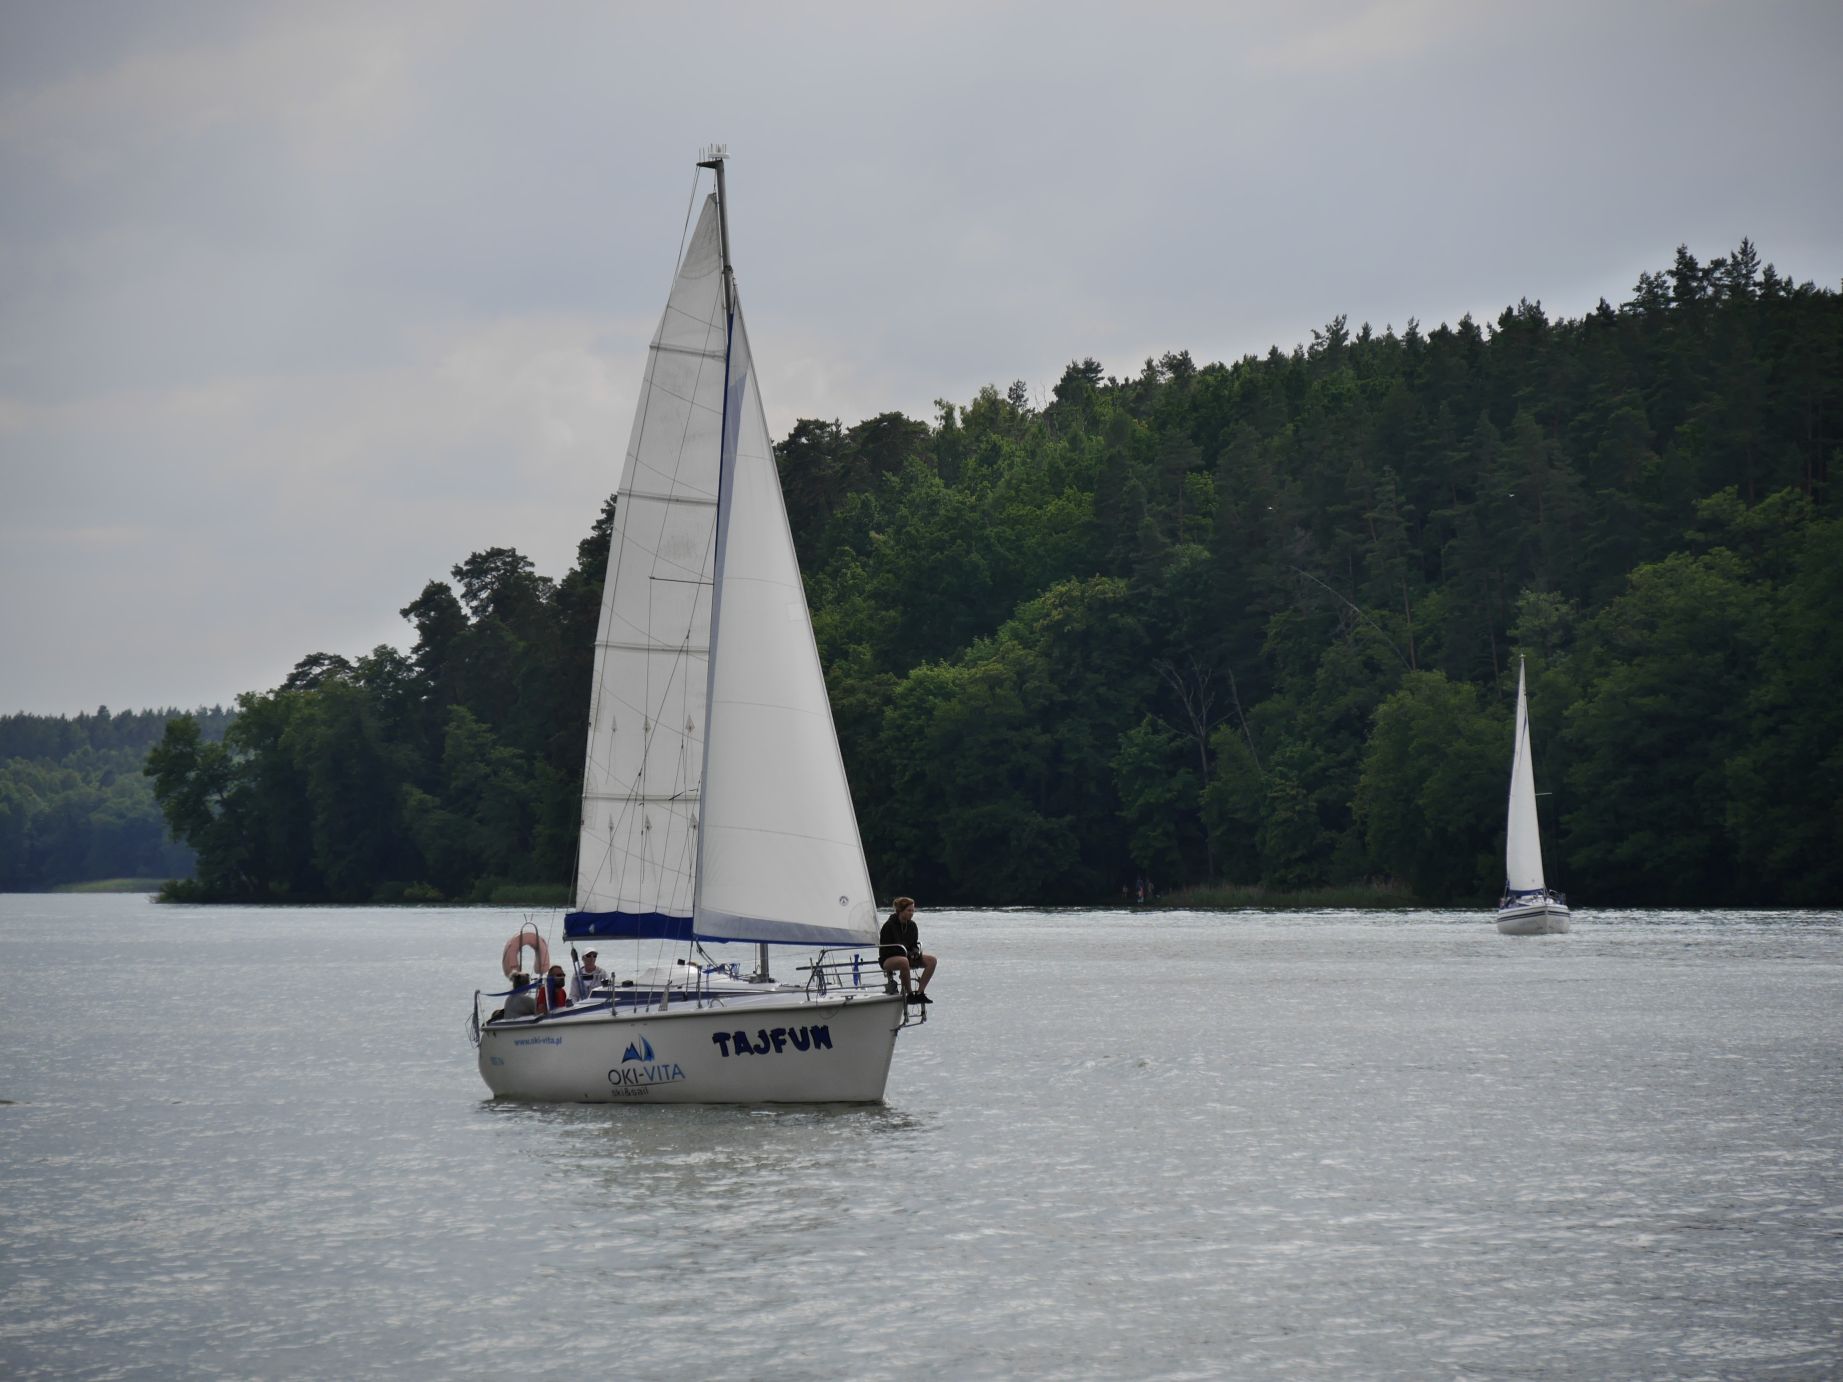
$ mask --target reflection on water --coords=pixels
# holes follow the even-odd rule
[[[916,1133],[926,1125],[924,1117],[886,1106],[843,1105],[793,1109],[747,1109],[664,1105],[636,1108],[601,1105],[551,1108],[509,1103],[487,1103],[488,1116],[523,1122],[529,1147],[559,1174],[638,1201],[629,1211],[644,1223],[656,1211],[675,1218],[687,1200],[756,1194],[760,1187],[797,1169],[787,1188],[798,1197],[810,1189],[826,1198],[830,1187],[849,1179],[863,1162],[880,1154],[879,1139]]]
[[[1843,1374],[1843,919],[1834,914],[1577,913],[1568,937],[1501,938],[1485,913],[1006,913],[924,915],[925,935],[944,961],[929,1022],[901,1036],[886,1106],[794,1109],[538,1107],[486,1100],[460,1022],[521,913],[154,908],[135,898],[0,898],[0,1370],[10,1376],[458,1374],[528,1356],[650,1377],[1551,1376]]]

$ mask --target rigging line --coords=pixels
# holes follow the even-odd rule
[[[624,890],[630,862],[638,861],[641,872],[640,889],[644,892],[648,886],[646,880],[649,873],[662,882],[675,875],[664,854],[655,855],[649,852],[646,829],[641,830],[640,848],[616,843],[622,838],[632,839],[637,818],[642,817],[644,793],[641,786],[645,778],[645,763],[651,756],[651,743],[667,720],[671,686],[680,679],[676,672],[688,658],[682,649],[673,660],[674,672],[669,675],[659,703],[652,707],[630,707],[653,724],[653,730],[645,736],[649,743],[641,749],[641,759],[633,778],[623,782],[624,792],[607,795],[591,804],[597,809],[612,804],[619,807],[609,821],[609,838],[597,870],[597,877],[609,875],[617,891]],[[685,746],[688,738],[680,731],[671,735],[679,741],[676,781],[685,782]],[[674,794],[681,803],[695,799],[687,793]],[[677,898],[677,884],[673,881],[666,897]],[[667,826],[664,835],[683,834]],[[671,807],[670,799],[655,804]],[[677,812],[668,812],[668,819]],[[662,899],[661,905],[670,905]]]
[[[605,650],[596,648],[595,686],[580,783],[577,842],[572,855],[571,880],[572,905],[580,905],[583,866],[582,837],[588,823],[590,772],[595,763],[594,745],[604,690],[602,672],[605,665]],[[657,355],[650,350],[643,378],[631,460],[636,469],[646,433]],[[682,262],[691,216],[697,204],[697,189],[702,170],[695,169],[679,246],[674,261],[673,281],[675,285],[678,265]],[[602,601],[605,610],[620,579],[614,531],[611,526],[609,551],[610,567],[605,571]],[[618,503],[620,483],[617,479],[616,516],[622,548],[625,548],[632,506]],[[605,848],[595,872],[597,879],[610,862],[609,850]],[[628,458],[624,457],[622,479],[627,479]],[[666,312],[671,310],[669,292]]]
[[[673,829],[675,823],[689,824],[684,802],[654,802],[649,804],[660,808],[661,829],[655,832],[644,824],[638,814],[643,804],[629,801],[612,818],[609,838],[598,871],[605,869],[618,891],[624,891],[630,864],[637,859],[642,867],[642,879],[638,891],[645,891],[645,874],[656,867],[662,877],[669,870],[666,855],[654,852],[655,844],[649,837],[656,834],[668,838],[685,832]]]
[[[598,703],[605,706],[611,701],[654,725],[653,731],[642,736],[649,742],[642,745],[640,759],[633,776],[610,784],[615,790],[591,794],[585,780],[583,804],[585,820],[591,812],[600,813],[611,805],[617,808],[608,819],[608,838],[594,876],[614,878],[617,891],[627,871],[626,867],[613,868],[617,849],[623,860],[640,859],[643,877],[651,862],[644,847],[638,852],[617,843],[623,837],[631,838],[636,819],[643,806],[646,761],[651,757],[650,744],[662,725],[675,718],[668,704],[671,684],[678,679],[676,674],[669,676],[659,703],[635,705],[620,696],[611,697],[606,682],[598,683]],[[672,661],[675,669],[687,659],[687,650],[680,648]],[[599,766],[604,762],[599,755],[590,755]],[[677,776],[683,781],[682,765]],[[681,741],[681,759],[683,734],[676,735]]]
[[[644,677],[641,714],[652,721],[655,731],[664,720],[674,683],[678,682],[686,659],[683,651],[673,659],[657,701],[654,696],[652,668],[648,666]],[[692,406],[688,408],[678,443],[678,455],[682,458],[693,418],[700,405],[696,401],[697,388],[711,359],[708,344],[715,332],[715,324],[707,317],[704,322],[706,333],[706,350],[689,353],[697,357],[697,377],[693,384],[692,397],[680,399]],[[662,394],[675,397],[675,391],[665,388],[654,376],[653,366],[659,353],[655,350],[649,361],[647,385],[633,455],[635,469],[641,464],[648,410],[653,388],[657,387]],[[630,797],[610,825],[611,837],[624,828],[631,831],[636,806]],[[682,264],[690,220],[697,204],[697,180],[694,176],[691,199],[688,205],[677,262]],[[657,540],[651,548],[652,567],[648,577],[660,580],[661,557]],[[687,615],[685,643],[689,644],[691,631],[697,622],[697,603],[694,599]],[[629,521],[633,516],[631,504],[623,506],[621,527],[624,546],[629,532]],[[650,754],[644,742],[641,749],[639,774],[644,776],[645,764]],[[602,863],[604,867],[618,862],[612,857],[613,838],[604,854]],[[675,490],[682,484],[676,468],[670,478],[670,487]],[[684,746],[681,741],[679,780],[684,781]],[[644,877],[649,861],[643,848],[640,857]],[[667,313],[684,310],[674,306],[668,298]],[[684,688],[679,694],[682,698],[690,688],[686,677]],[[618,582],[619,567],[611,575]],[[701,708],[700,717],[708,712],[708,706]],[[652,734],[643,734],[643,740],[651,740]],[[623,876],[628,870],[622,866],[619,871]],[[660,522],[662,532],[665,521],[662,514]],[[716,411],[702,404],[704,411]],[[617,881],[615,885],[618,890],[624,885]],[[627,851],[623,851],[624,856],[631,858]],[[682,718],[682,705],[679,716],[673,718]],[[663,866],[663,858],[657,862]]]
[[[642,693],[643,705],[638,708],[643,717],[651,721],[655,733],[667,717],[669,704],[673,697],[673,685],[680,682],[680,673],[686,659],[688,649],[681,644],[677,657],[673,658],[664,683],[659,689],[657,699],[654,693],[652,670],[648,665]],[[658,575],[662,560],[657,540],[651,548],[652,570],[648,572],[649,581],[671,579]],[[696,601],[687,613],[684,644],[689,644],[691,633],[697,619]],[[621,825],[628,825],[630,820],[628,812],[633,809],[631,801],[619,815]],[[682,456],[690,421],[688,416],[686,426],[680,437],[679,451]],[[650,753],[642,747],[642,770]],[[675,472],[669,479],[675,488],[680,482]],[[672,715],[673,720],[682,718],[682,704],[677,715]],[[650,862],[643,852],[641,857],[643,866]],[[662,514],[660,521],[662,532],[666,521]],[[701,360],[698,369],[701,375],[704,366]],[[650,741],[652,732],[643,736]],[[682,698],[685,693],[682,689],[678,694]],[[684,777],[681,766],[680,781]],[[688,689],[688,681],[682,684]]]
[[[687,701],[693,689],[688,676],[680,681],[687,659],[682,650],[680,655],[672,660],[665,685],[661,689],[659,704],[663,709],[675,683],[680,684],[679,697]],[[698,618],[698,601],[695,597],[687,610],[683,646],[688,649]],[[712,358],[708,351],[700,352],[693,393],[702,385],[704,373]],[[680,734],[678,781],[688,781],[685,747],[685,736]],[[682,461],[690,430],[691,416],[688,411],[679,441],[678,454]],[[656,549],[648,579],[656,581],[673,579],[660,575],[662,561]],[[650,664],[647,673],[645,695],[650,705],[653,701],[652,677]],[[676,468],[670,478],[671,489],[677,490],[681,485],[680,468]],[[715,526],[713,521],[707,541],[707,554],[714,548]],[[707,343],[714,332],[715,324],[706,318],[705,325]],[[709,716],[708,698],[700,709],[699,716],[700,721]],[[703,645],[708,657],[709,638],[707,632]],[[674,561],[673,566],[689,569]]]
[[[638,891],[639,905],[674,913],[680,910],[681,888],[689,882],[683,861],[692,832],[690,815],[681,813],[686,806],[695,811],[694,798],[682,794],[672,800],[653,799],[653,804],[668,808],[663,831],[640,830],[635,840],[635,816],[641,807],[637,797],[617,798],[621,807],[616,817],[618,827],[611,822],[611,834],[602,865],[622,880],[637,866],[641,875]],[[677,864],[665,848],[676,840]],[[683,736],[681,736],[679,777],[683,779]],[[624,883],[616,882],[616,892],[626,892]],[[684,828],[671,828],[674,819]]]
[[[650,742],[641,746],[641,755],[632,777],[610,784],[623,789],[591,795],[585,788],[585,801],[593,801],[598,804],[621,803],[622,808],[615,821],[624,821],[637,802],[651,800],[662,802],[689,799],[687,788],[670,794],[648,793],[643,790],[646,760],[651,754]],[[645,735],[650,740],[656,739],[661,725],[668,723],[664,716],[669,708],[662,701],[657,707],[637,706],[617,697],[618,704],[654,727]],[[675,729],[671,734],[682,741],[686,736]],[[681,653],[675,661],[684,660]]]
[[[649,350],[648,365],[642,391],[641,409],[633,445],[633,461],[636,470],[641,463],[652,392],[656,387],[660,393],[673,397],[678,396],[656,381],[654,367],[658,354],[657,348]],[[681,229],[681,240],[674,261],[673,286],[677,284],[678,270],[683,262],[692,217],[698,204],[698,190],[702,174],[702,169],[695,169],[683,225]],[[679,441],[679,450],[682,455],[685,434],[689,431],[691,417],[688,413]],[[665,311],[669,316],[675,309],[669,292]],[[628,532],[625,520],[622,525],[623,542]],[[695,406],[694,399],[679,399],[688,404]],[[656,334],[654,347],[661,345],[660,337]],[[610,574],[612,578],[619,578],[617,571]],[[700,362],[699,371],[701,376],[703,366]],[[671,478],[676,485],[676,475]],[[653,553],[657,562],[657,550]]]
[[[707,358],[722,358],[708,351],[700,350],[695,350],[689,347],[662,344],[656,348],[664,353],[668,353]]]
[[[697,204],[697,194],[703,171],[701,167],[694,167],[690,196],[683,226],[681,228],[681,239],[677,254],[674,260],[675,276],[677,266],[682,262],[692,216]]]
[[[697,401],[696,394],[703,384],[707,368],[716,360],[723,360],[727,366],[727,354],[717,356],[707,349],[698,353],[699,361],[690,396],[678,399],[689,406],[678,443],[678,457],[682,459],[693,418],[690,409],[701,409],[707,414],[722,416],[721,409]],[[669,501],[675,500],[680,496],[676,493],[684,483],[681,477],[682,466],[678,466],[670,477],[671,491],[663,497]],[[701,502],[708,502],[714,509],[718,496],[713,492],[709,494],[699,490],[689,490],[688,497]],[[706,345],[719,328],[719,323],[706,319],[703,323],[706,334]],[[727,397],[727,369],[724,370],[723,391]],[[719,431],[719,455],[723,435]],[[716,488],[720,488],[720,477]]]
[[[706,403],[700,402],[694,395],[680,394],[662,385],[655,384],[654,387],[662,394],[684,404],[691,409],[700,409],[711,414],[718,414],[721,410]],[[709,358],[706,353],[701,352],[682,352],[704,358]]]
[[[796,840],[828,844],[836,844],[847,843],[832,836],[800,830],[778,829],[762,826],[746,826],[732,825],[724,828],[732,834],[756,836],[777,839]]]
[[[707,412],[715,412],[707,405],[697,404],[695,398],[711,358],[710,351],[697,352],[699,357],[696,374],[692,385],[691,396],[679,399],[689,405],[678,441],[677,457],[682,461],[693,418],[693,409],[700,407]],[[667,495],[661,496],[669,501],[675,496],[670,492],[678,490],[683,483],[680,477],[681,466],[676,466],[669,478],[669,489]],[[704,322],[707,346],[716,325],[707,318]],[[656,576],[659,569],[659,553],[655,547],[653,567],[648,576]],[[696,622],[695,601],[688,617],[690,622]],[[691,491],[698,498],[704,498],[700,492]],[[665,521],[663,515],[660,520],[662,529]],[[650,700],[650,680],[649,676],[648,695]],[[690,627],[687,623],[687,642]]]
[[[697,194],[703,170],[695,166],[684,220],[681,226],[681,239],[673,260],[672,282],[676,282],[678,266],[682,263],[692,217],[697,205]],[[641,392],[640,411],[634,445],[636,460],[641,447],[641,440],[644,436],[652,383],[654,355],[649,351],[648,365]],[[666,312],[673,310],[669,292]],[[623,521],[622,534],[626,533],[626,525]],[[606,580],[618,573],[610,573]]]
[[[702,747],[700,742],[698,761],[700,768],[696,804],[689,809],[686,821],[687,829],[679,836],[677,866],[673,871],[673,887],[670,895],[675,911],[682,907],[685,912],[695,917],[697,852],[696,843],[704,827],[704,803],[702,793]],[[690,739],[686,735],[679,740],[677,776],[682,781],[688,780],[690,767]],[[687,899],[680,891],[680,880],[690,888],[691,895]],[[662,866],[667,862],[662,852],[661,860]],[[708,704],[704,712],[708,717]]]
[[[645,751],[643,747],[641,767],[633,780],[624,780],[616,785],[627,790],[591,795],[586,770],[582,804],[582,818],[586,823],[591,811],[598,812],[611,803],[619,807],[608,819],[608,836],[593,873],[593,879],[611,878],[618,892],[627,869],[615,867],[617,849],[622,859],[635,857],[633,850],[617,844],[623,836],[631,837],[636,814],[642,809],[639,799],[642,794],[636,790],[643,775]],[[598,704],[606,704],[608,698],[605,686],[598,686]],[[635,709],[644,717],[646,709],[631,707],[626,701],[615,698],[624,708]],[[577,849],[580,856],[582,832],[579,828]],[[598,765],[603,764],[601,759],[591,753],[590,758]],[[644,873],[645,857],[643,851],[640,856]],[[579,857],[577,867],[580,880],[581,861]],[[596,830],[598,840],[602,832]]]
[[[610,840],[602,862],[616,879],[616,892],[625,892],[625,879],[636,865],[641,875],[636,896],[641,898],[640,905],[670,912],[676,912],[682,884],[689,881],[682,866],[675,867],[665,848],[675,838],[680,861],[685,851],[685,839],[692,833],[690,817],[681,810],[696,800],[685,793],[668,799],[650,798],[653,805],[667,807],[664,830],[656,832],[643,827],[635,840],[635,817],[643,809],[639,795],[632,794],[608,799],[620,803],[620,809],[611,821]],[[683,779],[684,736],[680,735],[678,778]],[[672,821],[682,823],[684,829],[672,829]]]
[[[663,494],[629,488],[629,499],[665,504],[676,504],[697,507],[714,507],[717,502],[715,498],[691,494]]]

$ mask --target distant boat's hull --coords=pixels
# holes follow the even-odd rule
[[[1534,935],[1567,933],[1570,929],[1570,914],[1567,906],[1551,902],[1539,903],[1502,908],[1497,914],[1497,930],[1506,935]]]
[[[478,1051],[480,1074],[495,1096],[533,1102],[722,1104],[876,1102],[883,1098],[896,1035],[905,1022],[905,1008],[901,998],[877,993],[809,998],[799,995],[611,1014],[607,1009],[482,1026]]]

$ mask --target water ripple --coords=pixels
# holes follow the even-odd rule
[[[431,911],[155,909],[133,898],[0,898],[0,1371],[11,1377],[445,1376],[511,1365],[609,1368],[651,1378],[846,1378],[1843,1376],[1843,919],[1834,914],[1580,913],[1569,937],[1504,938],[1476,914],[941,913],[925,918],[930,947],[946,957],[928,1024],[901,1037],[887,1106],[825,1109],[537,1108],[486,1101],[456,1023],[522,915]],[[72,989],[73,957],[107,952],[132,981]]]

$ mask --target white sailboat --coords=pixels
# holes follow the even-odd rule
[[[1564,933],[1570,929],[1570,914],[1563,895],[1545,886],[1539,831],[1530,737],[1524,663],[1520,656],[1513,763],[1508,802],[1506,837],[1506,888],[1497,910],[1497,928],[1501,933],[1517,935]]]
[[[876,1101],[882,1099],[897,1034],[910,1018],[876,966],[878,917],[802,585],[730,261],[723,150],[698,163],[716,178],[681,261],[654,340],[619,487],[596,650],[573,909],[564,918],[564,936],[612,955],[614,942],[634,941],[634,959],[582,1002],[534,1017],[474,1016],[481,1076],[496,1096],[545,1101],[738,1103]],[[771,945],[815,949],[801,983],[778,983],[768,972]],[[708,943],[754,943],[756,971],[709,961]]]

